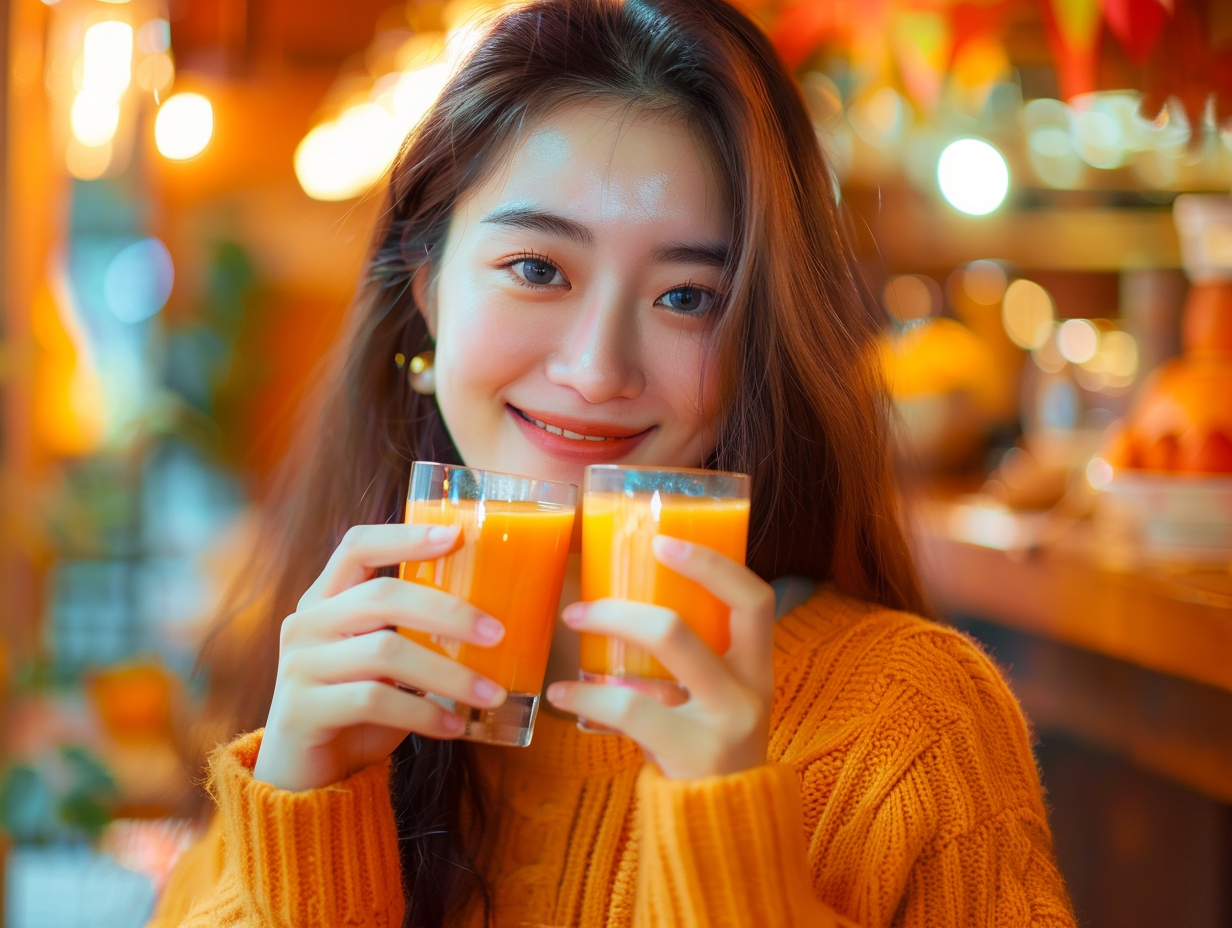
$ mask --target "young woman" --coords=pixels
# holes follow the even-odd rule
[[[1073,918],[1056,868],[1026,725],[1003,679],[969,640],[912,614],[923,610],[890,485],[884,397],[868,359],[876,322],[841,230],[830,177],[800,96],[758,28],[722,0],[539,0],[503,16],[467,61],[398,159],[342,358],[265,526],[265,540],[244,587],[261,594],[211,641],[212,731],[227,743],[210,757],[214,826],[177,870],[155,925],[408,926],[1070,926]],[[548,702],[529,749],[489,748],[456,741],[458,719],[395,682],[487,707],[505,698],[498,687],[391,630],[399,625],[491,644],[504,629],[459,599],[389,577],[391,564],[441,555],[454,536],[399,524],[410,463],[441,459],[579,484],[585,464],[605,461],[742,470],[755,477],[748,568],[700,546],[663,540],[655,555],[732,606],[732,648],[717,656],[667,610],[618,600],[578,604],[575,562],[549,668]],[[628,689],[577,683],[576,630],[618,635],[648,648],[689,687],[690,701],[670,708]],[[575,713],[620,730],[622,737],[579,733]]]

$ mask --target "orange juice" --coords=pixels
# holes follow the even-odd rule
[[[437,499],[407,501],[406,523],[462,525],[462,541],[454,552],[434,561],[408,562],[401,565],[399,577],[434,587],[460,597],[503,622],[506,636],[494,647],[482,647],[438,635],[401,629],[402,633],[495,681],[509,692],[538,694],[542,687],[570,543],[574,508],[541,502]]]
[[[650,493],[586,492],[583,505],[582,599],[586,601],[615,597],[657,604],[674,610],[717,654],[725,653],[730,643],[730,609],[699,584],[675,572],[655,559],[650,542],[658,533],[705,545],[740,563],[745,563],[750,502],[746,499],[719,499],[657,492]],[[653,656],[600,635],[581,634],[581,671],[592,674],[672,679],[671,675]]]

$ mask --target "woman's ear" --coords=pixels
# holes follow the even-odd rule
[[[424,317],[428,329],[431,336],[435,341],[437,325],[437,310],[436,289],[429,262],[425,261],[414,273],[411,284],[412,296],[415,305]]]

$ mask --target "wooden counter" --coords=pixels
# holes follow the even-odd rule
[[[934,502],[918,508],[915,517],[917,556],[928,594],[939,612],[986,643],[1007,672],[1027,714],[1038,728],[1057,730],[1130,758],[1134,763],[1232,803],[1232,574],[1223,570],[1179,573],[1150,568],[1127,574],[1102,567],[1090,526],[1076,524],[1052,545],[1029,552],[958,540],[953,529],[959,504]]]

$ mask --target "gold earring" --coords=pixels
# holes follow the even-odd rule
[[[432,395],[435,391],[434,353],[431,349],[416,355],[409,362],[408,381],[412,389],[416,392],[423,395]]]

